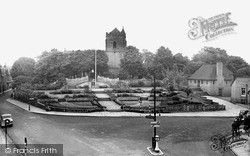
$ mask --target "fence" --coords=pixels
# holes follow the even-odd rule
[[[97,82],[101,82],[106,84],[113,85],[117,84],[119,82],[119,78],[113,79],[99,76],[97,76]]]
[[[68,85],[77,85],[82,83],[85,82],[89,81],[89,77],[88,76],[84,76],[86,77],[76,78],[70,79],[66,78],[66,81]]]

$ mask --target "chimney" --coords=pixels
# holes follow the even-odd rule
[[[221,62],[217,62],[216,65],[216,69],[217,83],[218,88],[223,88],[224,84],[223,68],[223,63]]]
[[[216,74],[217,78],[219,77],[223,77],[223,63],[221,62],[217,62],[216,67],[216,72],[217,76]]]

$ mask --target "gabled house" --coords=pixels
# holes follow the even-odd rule
[[[233,73],[225,66],[224,66],[222,62],[218,62],[215,64],[210,65],[212,64],[203,65],[193,74],[188,78],[188,86],[191,88],[200,88],[204,91],[208,93],[209,95],[218,96],[230,96],[231,94],[231,85],[234,79]]]
[[[250,77],[237,77],[233,83],[231,89],[231,101],[237,103],[250,104],[249,96],[250,92]]]

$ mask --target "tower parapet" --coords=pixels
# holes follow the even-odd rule
[[[106,54],[107,54],[109,59],[108,63],[109,67],[114,68],[119,68],[120,66],[120,60],[123,58],[126,46],[127,46],[126,35],[126,34],[123,28],[120,32],[117,28],[114,28],[110,33],[106,32],[106,41],[105,39],[106,45]]]

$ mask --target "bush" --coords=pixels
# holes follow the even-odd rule
[[[142,81],[138,81],[138,85],[139,87],[143,87],[144,86],[144,82]]]
[[[173,95],[172,100],[176,101],[180,101],[180,98],[178,96],[174,96]]]
[[[48,95],[44,94],[40,96],[39,99],[49,99],[50,97]]]
[[[64,98],[71,98],[71,96],[67,95],[65,95]]]

